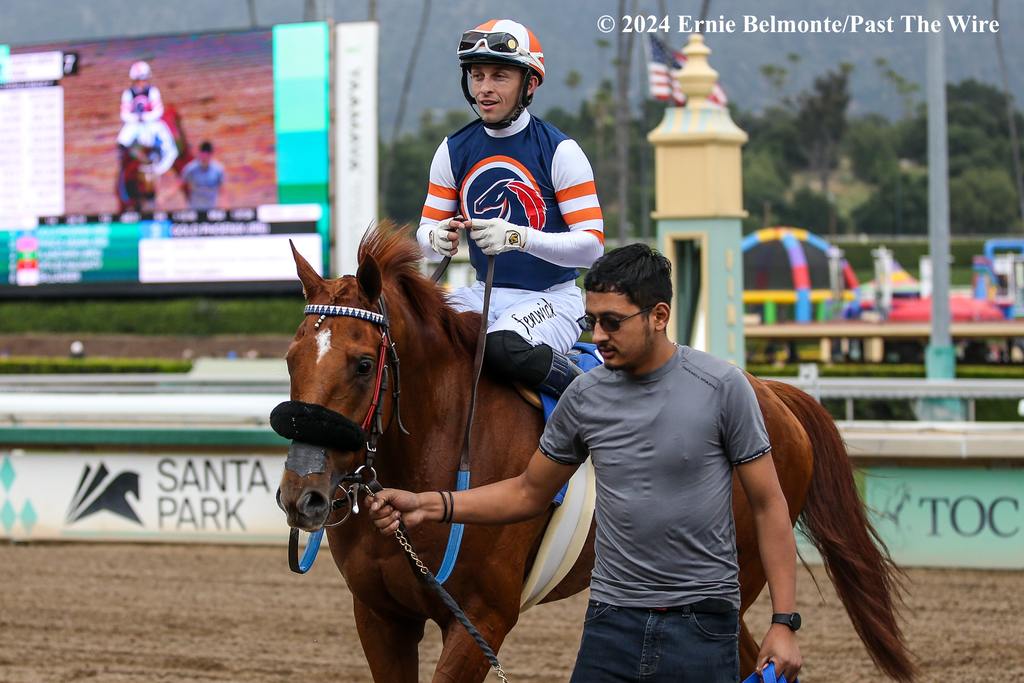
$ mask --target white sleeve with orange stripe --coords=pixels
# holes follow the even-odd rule
[[[541,231],[530,231],[526,241],[526,252],[560,266],[579,268],[589,268],[603,253],[604,238],[602,214],[597,195],[592,168],[585,154],[575,141],[566,139],[558,145],[552,159],[551,174],[558,206],[569,231],[564,233],[549,233]]]
[[[431,260],[440,260],[440,256],[430,248],[429,233],[438,222],[456,215],[458,203],[458,193],[453,175],[448,147],[448,138],[446,137],[437,149],[431,163],[428,191],[421,216],[420,225],[417,231],[417,240],[424,255]]]

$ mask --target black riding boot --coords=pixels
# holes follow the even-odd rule
[[[532,345],[515,332],[504,330],[487,334],[485,353],[485,366],[499,377],[509,382],[520,382],[525,385],[556,397],[560,396],[568,385],[581,371],[564,355],[543,344]]]
[[[550,370],[541,384],[537,386],[538,390],[553,396],[557,398],[561,396],[572,381],[583,372],[564,355],[552,350],[552,357]]]

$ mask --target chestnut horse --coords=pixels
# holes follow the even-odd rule
[[[381,484],[416,491],[454,489],[471,388],[473,359],[481,316],[456,312],[447,305],[443,290],[418,272],[419,248],[407,235],[392,228],[378,228],[362,239],[357,275],[324,281],[292,248],[307,303],[378,312],[386,308],[390,335],[401,358],[401,420],[408,434],[399,428],[392,389],[382,392],[383,426],[374,463]],[[750,378],[765,416],[775,463],[794,523],[798,517],[818,549],[854,626],[878,667],[898,681],[912,681],[915,673],[897,621],[898,571],[880,545],[857,494],[847,453],[831,417],[814,399],[790,385]],[[352,593],[357,630],[375,682],[416,682],[419,645],[427,618],[436,622],[442,630],[443,648],[432,680],[463,683],[483,681],[489,665],[463,627],[417,578],[396,539],[380,535],[365,515],[354,515],[344,523],[326,529],[332,555]],[[323,407],[358,424],[371,412],[383,331],[375,322],[348,314],[344,317],[305,316],[287,353],[292,400]],[[458,564],[445,585],[496,652],[518,619],[521,590],[547,521],[544,517],[506,526],[466,526]],[[543,426],[541,416],[511,388],[484,373],[480,380],[473,434],[472,484],[476,487],[520,474],[536,449]],[[303,475],[286,468],[278,497],[291,525],[311,532],[339,519],[329,502],[341,496],[338,482],[364,462],[365,452],[327,449],[323,472]],[[734,506],[743,612],[766,585],[751,513],[741,488],[734,483]],[[449,529],[443,524],[423,524],[411,530],[411,540],[425,564],[435,572],[441,562]],[[562,599],[587,588],[593,561],[593,529],[586,549],[572,571],[545,601]],[[752,671],[758,645],[745,626],[741,631],[742,670]]]

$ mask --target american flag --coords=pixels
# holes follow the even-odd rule
[[[687,60],[686,56],[680,51],[671,50],[654,35],[648,34],[649,39],[648,62],[649,88],[651,97],[658,100],[670,101],[677,106],[683,106],[686,101],[686,95],[681,91],[677,78],[679,72],[683,67]],[[710,103],[725,107],[728,101],[724,90],[716,83],[708,99]]]

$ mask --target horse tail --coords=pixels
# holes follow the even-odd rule
[[[902,605],[903,573],[895,564],[881,539],[869,520],[854,483],[853,471],[844,442],[832,417],[815,399],[799,389],[783,383],[771,383],[773,390],[803,425],[814,451],[812,480],[801,518],[803,531],[821,554],[827,574],[832,581],[857,633],[877,666],[893,679],[903,682],[915,680],[916,667],[906,646],[898,620],[898,607]]]

